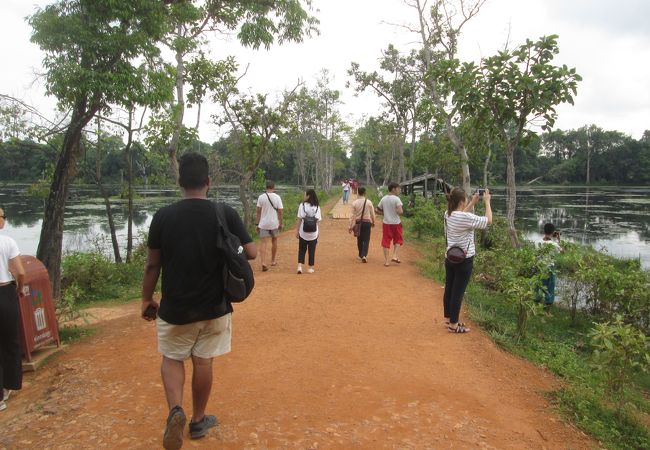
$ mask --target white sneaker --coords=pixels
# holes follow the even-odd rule
[[[302,266],[299,265],[297,269],[297,274],[302,274]]]
[[[0,411],[2,411],[6,409],[7,409],[7,405],[6,405],[5,401],[0,401]]]
[[[3,389],[3,396],[2,401],[5,401],[9,399],[11,392],[11,390],[5,389]]]
[[[308,274],[309,272],[310,274],[315,272],[313,268],[309,268],[308,270]]]

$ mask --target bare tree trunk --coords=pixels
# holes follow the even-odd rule
[[[405,161],[404,163],[405,157],[404,153],[405,147],[405,139],[401,136],[399,142],[398,140],[399,158],[398,177],[397,182],[402,182],[405,178]]]
[[[589,138],[588,137],[587,144],[587,155],[586,176],[586,184],[589,185],[590,183],[590,167],[591,151],[591,147],[589,142]]]
[[[366,149],[365,165],[365,169],[366,185],[369,185],[372,175],[372,153],[370,149]]]
[[[416,129],[417,123],[415,113],[414,114],[412,122],[411,137],[411,149],[409,157],[409,171],[408,178],[411,179],[413,178],[413,173],[414,159],[416,147]]]
[[[122,263],[122,259],[120,253],[111,206],[109,194],[103,186],[101,168],[103,156],[102,157],[101,138],[101,122],[98,118],[97,123],[98,134],[96,162],[95,167],[95,181],[99,189],[101,195],[104,201],[108,222],[115,262],[118,263]]]
[[[129,137],[129,141],[126,146],[125,151],[127,162],[128,199],[127,206],[127,250],[126,261],[131,263],[133,248],[133,199],[134,195],[133,182],[133,159],[131,151],[131,137]]]
[[[121,256],[118,242],[116,232],[114,220],[111,208],[110,198],[109,194],[104,187],[101,179],[97,179],[97,184],[101,195],[104,201],[107,216],[111,239],[115,262],[119,264],[123,262]]]
[[[61,268],[62,242],[64,223],[64,215],[70,184],[76,174],[78,159],[81,153],[80,140],[83,129],[94,116],[99,108],[99,104],[92,104],[89,108],[86,99],[77,103],[73,111],[70,124],[65,134],[61,153],[57,162],[48,198],[46,203],[37,253],[37,258],[42,261],[48,270],[54,298],[60,298],[61,288]]]
[[[488,153],[485,159],[483,171],[483,186],[485,189],[488,185],[489,173],[489,166],[491,158],[492,150],[492,146],[490,145],[492,144],[488,145]]]
[[[507,197],[506,201],[507,205],[507,214],[508,230],[512,246],[516,248],[520,247],[515,226],[516,202],[515,166],[514,163],[514,144],[508,144],[506,151],[507,161]]]
[[[447,116],[447,126],[446,130],[449,138],[460,156],[461,162],[461,176],[462,174],[461,183],[462,187],[468,196],[470,195],[471,187],[471,181],[469,167],[469,158],[464,144],[456,133],[451,123],[451,117]]]
[[[252,225],[253,221],[252,207],[251,205],[249,191],[249,184],[252,174],[248,174],[242,177],[239,186],[239,196],[243,207],[244,223],[247,228],[248,228]]]
[[[185,108],[184,91],[184,65],[183,52],[177,48],[175,57],[176,61],[176,105],[172,107],[172,115],[175,119],[174,130],[168,149],[168,155],[170,162],[170,166],[171,174],[174,180],[178,180],[178,166],[177,155],[181,132],[183,125],[184,112]],[[181,25],[179,24],[177,28],[177,36],[181,38],[182,34]]]

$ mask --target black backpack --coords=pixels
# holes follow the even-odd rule
[[[219,254],[223,257],[224,263],[223,275],[224,299],[230,302],[242,302],[249,296],[253,289],[255,284],[253,271],[248,261],[240,240],[237,236],[230,232],[225,215],[223,203],[215,203],[216,216],[218,220],[217,247]]]
[[[305,216],[303,219],[303,231],[306,232],[313,232],[317,231],[317,219],[314,214],[314,216],[309,216],[307,215],[304,202],[303,201],[302,205]],[[318,212],[318,206],[317,208],[316,212],[317,210]]]

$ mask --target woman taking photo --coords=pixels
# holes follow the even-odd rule
[[[492,221],[492,212],[490,202],[491,197],[487,188],[481,196],[477,191],[468,204],[465,191],[460,188],[454,188],[448,196],[448,207],[444,217],[447,246],[445,261],[445,270],[446,274],[444,296],[444,315],[449,332],[464,333],[471,331],[463,323],[459,323],[459,318],[462,300],[473,270],[473,260],[476,253],[474,235],[474,229],[485,229]],[[485,206],[485,216],[477,216],[471,212],[482,196]]]
[[[0,397],[0,411],[7,409],[6,401],[11,391],[22,389],[22,369],[21,352],[19,340],[19,297],[22,293],[23,284],[25,273],[20,258],[20,254],[17,244],[12,238],[0,234],[0,383],[2,390]],[[4,209],[0,208],[0,230],[4,228],[6,221]]]
[[[349,233],[352,233],[355,225],[359,225],[359,233],[357,237],[358,257],[363,263],[367,263],[367,258],[371,232],[371,227],[375,226],[375,214],[373,205],[371,201],[366,198],[366,187],[358,187],[358,195],[361,196],[352,203],[352,209],[350,217],[349,229]]]
[[[315,256],[315,252],[319,231],[318,223],[322,218],[316,193],[312,188],[305,192],[304,201],[299,205],[297,217],[296,236],[299,240],[298,264],[297,271],[298,275],[302,273],[302,266],[305,262],[305,255],[308,250],[309,254],[309,266],[308,273],[314,273]]]

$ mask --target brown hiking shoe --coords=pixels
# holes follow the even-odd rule
[[[163,448],[167,450],[180,450],[183,443],[183,432],[186,421],[186,416],[181,406],[176,406],[170,410],[163,439]]]

